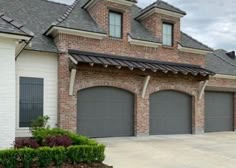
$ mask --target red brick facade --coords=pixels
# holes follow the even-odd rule
[[[204,96],[199,100],[200,89],[202,85],[200,78],[189,75],[185,76],[180,74],[175,75],[170,73],[166,74],[161,73],[143,72],[137,70],[131,71],[127,69],[118,70],[118,69],[99,67],[100,66],[91,67],[88,65],[78,65],[78,70],[75,83],[73,96],[69,96],[70,71],[68,55],[68,49],[74,49],[78,50],[119,55],[125,56],[159,60],[183,63],[195,64],[203,66],[205,65],[205,56],[201,55],[181,52],[177,50],[177,43],[180,39],[180,20],[165,16],[156,14],[143,21],[143,24],[154,33],[160,39],[162,30],[161,23],[164,20],[172,21],[175,25],[174,34],[174,39],[175,43],[174,47],[168,48],[165,47],[153,48],[130,45],[127,36],[131,29],[130,22],[131,18],[129,8],[124,6],[115,4],[110,2],[100,1],[89,10],[92,16],[101,27],[108,32],[108,11],[116,9],[124,13],[123,33],[124,37],[123,39],[114,39],[107,37],[102,40],[91,39],[77,36],[63,34],[59,34],[55,37],[55,41],[60,52],[59,57],[59,110],[59,126],[76,132],[77,126],[77,94],[79,90],[96,86],[110,86],[120,88],[132,92],[135,96],[135,131],[136,135],[149,135],[149,98],[152,93],[164,90],[173,90],[183,92],[192,96],[193,103],[192,104],[192,113],[193,133],[200,133],[204,132]],[[144,81],[146,75],[150,75],[151,79],[147,89],[146,98],[142,98],[141,93]]]

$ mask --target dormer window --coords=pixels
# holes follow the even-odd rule
[[[169,23],[163,23],[163,34],[162,32],[163,40],[162,38],[163,42],[163,45],[168,46],[173,46],[173,24]]]
[[[122,38],[122,13],[111,11],[109,13],[109,36],[115,38]]]

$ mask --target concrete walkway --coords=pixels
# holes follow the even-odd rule
[[[163,136],[137,137],[127,138],[113,138],[99,139],[98,141],[107,145],[106,153],[106,157],[105,164],[112,165],[116,168],[236,168],[236,133],[231,133],[217,133],[198,135],[181,135]]]

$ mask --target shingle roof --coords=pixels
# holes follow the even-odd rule
[[[143,26],[140,22],[135,19],[135,18],[140,12],[140,8],[136,7],[138,6],[133,6],[131,10],[133,20],[132,18],[131,23],[131,32],[128,34],[134,39],[146,41],[155,42],[160,43],[161,41],[161,39],[156,38],[150,31]]]
[[[52,26],[57,26],[67,28],[76,29],[93,32],[100,33],[105,33],[105,31],[98,26],[98,25],[88,13],[86,10],[82,9],[83,3],[84,5],[84,0],[75,0],[73,4],[70,6],[68,8],[64,14],[59,18],[58,17],[57,21],[52,23]]]
[[[148,70],[155,72],[159,71],[160,72],[166,73],[171,72],[175,74],[176,74],[180,73],[185,75],[190,74],[195,76],[199,75],[203,76],[214,75],[215,73],[206,69],[200,67],[200,66],[185,64],[166,62],[159,61],[155,60],[150,60],[131,57],[117,56],[113,55],[103,54],[73,50],[69,50],[69,54],[77,61],[81,63],[89,63],[90,65],[97,64],[104,65],[105,67],[110,66],[117,67],[120,69],[121,67],[125,67],[131,69],[131,70],[135,69],[139,69],[143,71]]]
[[[3,33],[15,34],[19,35],[28,36],[32,36],[30,37],[34,36],[34,33],[27,29],[24,25],[17,22],[13,19],[9,17],[7,17],[4,13],[0,13],[0,32]]]
[[[190,36],[185,33],[181,32],[181,39],[180,44],[184,47],[192,48],[194,49],[198,49],[210,51],[213,51],[213,49],[202,43]]]
[[[225,54],[228,53],[224,50],[217,50],[213,52],[215,53],[208,54],[206,57],[206,68],[217,73],[217,74],[230,75],[236,75],[236,60],[231,58],[227,55]]]
[[[141,16],[147,12],[155,8],[157,8],[167,10],[173,12],[180,13],[178,14],[186,15],[186,12],[185,12],[178,8],[168,3],[161,0],[158,0],[156,1],[142,10],[141,11],[137,17],[136,18],[140,17]]]
[[[104,33],[104,30],[100,28],[86,10],[82,9],[82,6],[89,0],[76,0],[74,4],[70,6],[45,0],[0,0],[0,12],[7,14],[7,16],[14,18],[18,22],[24,24],[29,30],[33,31],[35,35],[32,41],[32,48],[30,49],[37,50],[53,52],[57,52],[57,48],[51,38],[43,35],[51,26],[56,24],[57,26],[75,29],[94,32],[100,33]],[[149,31],[139,22],[135,18],[142,10],[136,6],[131,7],[132,18],[133,16],[132,22],[130,36],[135,39],[154,42],[161,42],[161,40],[156,38],[153,34]],[[183,33],[180,43],[184,46],[189,46],[193,48],[200,49],[204,49],[208,50],[208,47],[187,36]],[[167,4],[165,2],[161,1],[162,6]]]
[[[57,48],[54,43],[52,39],[43,35],[44,32],[50,27],[51,23],[57,19],[58,17],[64,13],[68,6],[66,5],[48,1],[46,0],[0,0],[0,12],[4,13],[8,16],[12,18],[16,21],[25,25],[29,30],[33,31],[35,35],[31,42],[32,42],[32,46],[31,49],[36,50],[53,52],[57,52]]]

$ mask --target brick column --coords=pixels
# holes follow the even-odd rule
[[[135,128],[136,136],[142,136],[149,135],[149,98],[142,98],[139,94],[136,98],[136,110],[135,121],[136,119]]]
[[[76,103],[77,98],[76,91],[73,96],[70,96],[69,93],[70,73],[69,67],[69,63],[68,56],[65,54],[59,54],[59,58],[58,75],[58,123],[60,128],[61,128],[75,132],[76,132],[77,128],[77,101]]]
[[[205,107],[205,97],[204,94],[200,100],[199,99],[197,96],[194,98],[193,99],[193,104],[192,109],[193,107],[193,114],[192,112],[193,116],[193,134],[201,134],[205,132],[204,130],[205,128],[205,115],[204,111]]]

